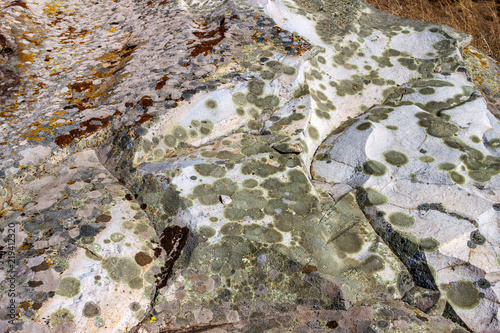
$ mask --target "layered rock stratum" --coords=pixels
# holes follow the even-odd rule
[[[500,147],[498,63],[469,46],[470,37],[445,26],[399,18],[379,11],[360,0],[314,0],[186,1],[106,0],[84,1],[0,1],[0,222],[1,240],[0,331],[5,332],[456,332],[499,332],[500,255]]]

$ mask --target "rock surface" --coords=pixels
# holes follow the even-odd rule
[[[500,146],[498,65],[468,45],[470,38],[445,26],[403,19],[380,12],[360,0],[153,1],[140,0],[66,1],[10,1],[0,4],[0,131],[0,221],[1,241],[0,330],[32,332],[418,332],[498,332],[500,216]]]

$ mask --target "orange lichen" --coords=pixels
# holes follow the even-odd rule
[[[22,130],[29,129],[21,135],[28,140],[40,141],[44,139],[47,134],[53,133],[55,129],[61,126],[68,125],[73,123],[73,121],[66,121],[60,122],[61,117],[66,114],[64,111],[57,111],[52,115],[47,124],[42,124],[37,121],[23,128]]]

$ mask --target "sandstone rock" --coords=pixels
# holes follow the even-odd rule
[[[230,332],[429,331],[460,332],[464,329],[490,333],[500,330],[498,319],[498,194],[500,130],[495,111],[498,67],[469,46],[470,37],[444,26],[398,18],[378,11],[362,1],[164,1],[128,0],[96,2],[8,0],[0,9],[1,94],[0,174],[1,252],[4,263],[0,293],[1,331],[50,332],[184,332],[193,331]]]

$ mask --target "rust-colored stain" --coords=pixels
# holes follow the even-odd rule
[[[145,109],[146,109],[154,104],[154,101],[149,97],[151,96],[144,96],[137,102]]]
[[[110,123],[112,117],[121,114],[121,112],[116,110],[114,114],[103,118],[92,118],[85,121],[80,124],[81,129],[75,129],[71,130],[68,134],[61,135],[55,138],[56,144],[62,147],[69,145],[75,139],[90,135],[90,134],[94,133],[100,129],[108,126]]]
[[[155,275],[158,289],[161,289],[167,285],[167,282],[170,277],[172,273],[174,264],[180,256],[189,236],[189,229],[186,227],[182,227],[175,225],[164,228],[160,240],[161,247],[165,250],[166,254],[166,261],[164,265],[161,270],[161,272]]]
[[[305,274],[309,274],[317,271],[317,267],[312,265],[306,264],[306,265],[302,267],[302,272]]]
[[[148,121],[154,117],[150,114],[144,113],[141,117],[137,122],[138,124],[142,124]]]
[[[29,9],[29,8],[25,2],[19,1],[15,1],[11,3],[5,7],[3,8],[7,8],[17,6],[21,7],[25,9]]]
[[[227,23],[223,17],[220,22],[218,27],[212,30],[207,31],[206,32],[207,28],[203,26],[207,24],[205,23],[198,24],[202,31],[192,32],[200,41],[199,43],[190,47],[192,49],[191,54],[192,57],[195,57],[201,54],[208,55],[214,48],[218,44],[225,38],[225,34],[228,30]]]
[[[125,105],[125,107],[133,107],[134,105],[134,103],[132,102],[126,102]]]
[[[155,89],[158,90],[162,89],[165,85],[167,80],[169,79],[167,75],[165,74],[156,85]]]

